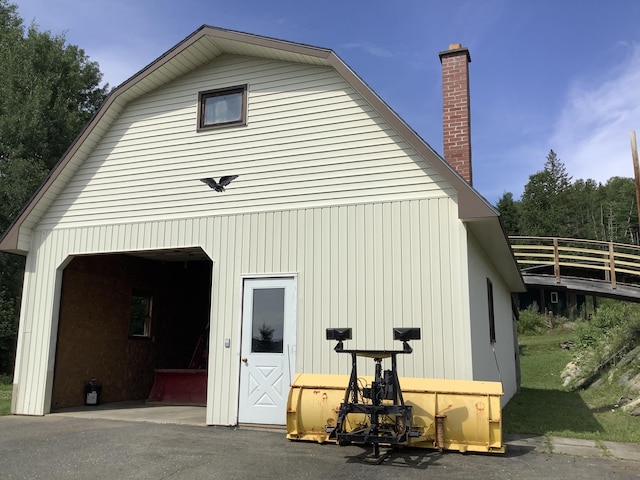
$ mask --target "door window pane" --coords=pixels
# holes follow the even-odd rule
[[[283,353],[284,302],[285,288],[268,288],[264,289],[253,289],[252,330],[252,353]]]

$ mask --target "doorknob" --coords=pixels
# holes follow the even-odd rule
[[[241,359],[242,362],[246,364],[247,362],[248,364],[248,358],[244,357]]]

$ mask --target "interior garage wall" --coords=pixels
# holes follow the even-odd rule
[[[84,401],[84,386],[89,379],[96,378],[102,385],[102,403],[146,399],[153,383],[154,368],[186,368],[198,338],[208,320],[210,281],[210,262],[174,263],[147,260],[123,255],[103,255],[97,256],[77,257],[64,269],[52,401],[52,408],[82,405]],[[153,306],[150,338],[128,337],[131,297],[134,292],[152,294]]]
[[[157,346],[156,368],[173,369],[183,369],[188,367],[199,337],[204,333],[204,340],[208,341],[207,327],[209,322],[210,308],[212,265],[211,261],[197,261],[179,262],[155,262],[162,269],[156,291],[163,296],[154,295],[155,313],[159,316],[154,321],[155,329],[152,325],[152,330]]]

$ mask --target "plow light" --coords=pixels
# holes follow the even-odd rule
[[[398,340],[401,341],[406,342],[410,340],[419,340],[421,337],[420,332],[420,328],[394,328],[393,330],[394,340]]]
[[[335,340],[341,342],[344,340],[352,339],[352,328],[326,328],[326,340]]]

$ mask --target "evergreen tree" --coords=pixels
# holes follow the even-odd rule
[[[501,198],[497,202],[496,207],[500,213],[503,225],[508,235],[520,235],[520,230],[519,226],[520,218],[519,208],[520,204],[513,199],[513,194],[510,192],[505,192]]]
[[[551,236],[562,236],[558,229],[570,222],[570,207],[568,203],[571,183],[571,179],[567,173],[564,165],[557,157],[556,153],[552,149],[547,157],[543,170],[530,176],[522,196],[520,206],[520,231],[522,235]]]

